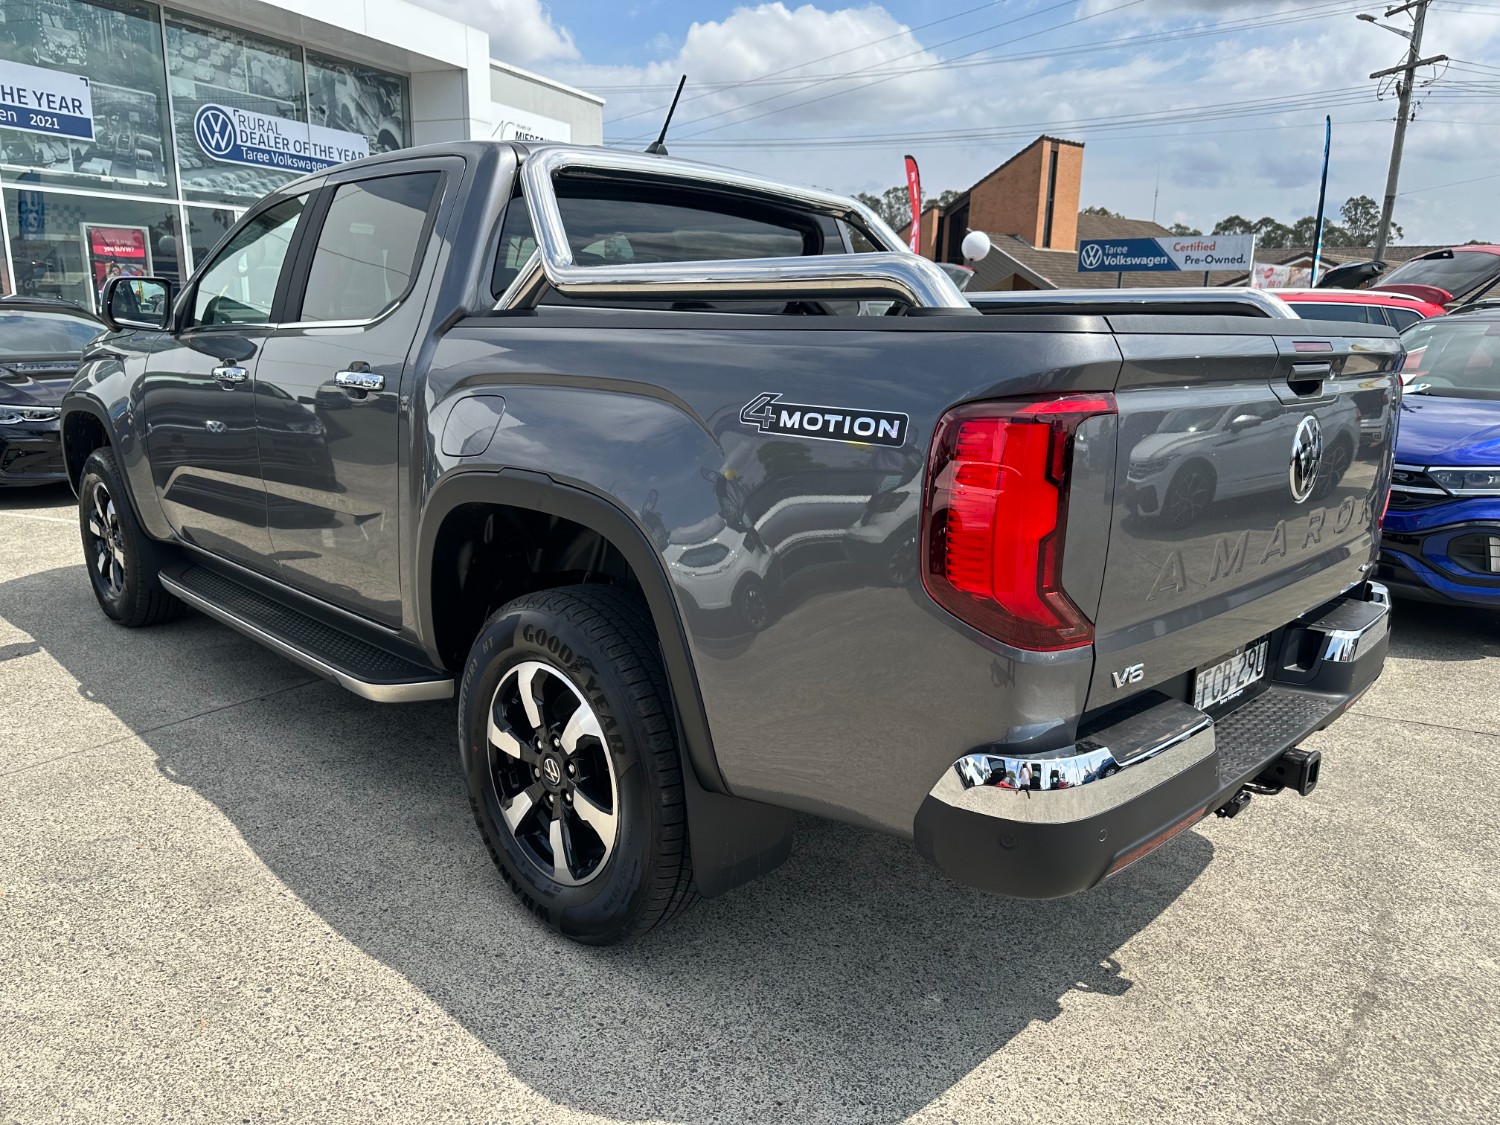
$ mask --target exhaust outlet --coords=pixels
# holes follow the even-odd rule
[[[1321,763],[1320,751],[1293,748],[1286,751],[1266,768],[1256,779],[1256,783],[1274,790],[1291,789],[1303,796],[1309,795],[1317,786]]]

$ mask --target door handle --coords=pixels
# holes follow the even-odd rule
[[[383,391],[385,386],[385,380],[383,375],[366,370],[342,370],[335,373],[335,382],[337,386],[348,390],[364,392],[376,392]]]
[[[211,373],[214,379],[226,388],[245,383],[249,377],[248,371],[243,367],[236,365],[221,365],[213,368]]]

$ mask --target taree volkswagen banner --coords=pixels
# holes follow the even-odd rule
[[[41,134],[89,140],[94,140],[93,108],[89,79],[83,76],[9,61],[0,61],[0,127]]]
[[[194,138],[205,155],[217,162],[271,168],[302,173],[310,172],[370,155],[366,136],[215,103],[204,103],[194,117]]]
[[[1253,260],[1255,236],[1169,236],[1150,238],[1101,239],[1079,241],[1078,272],[1128,272],[1250,270]]]

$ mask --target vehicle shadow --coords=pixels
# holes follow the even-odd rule
[[[1500,611],[1480,607],[1438,604],[1398,596],[1393,599],[1390,652],[1393,657],[1438,661],[1472,661],[1500,655]]]
[[[451,704],[380,708],[318,681],[205,714],[163,723],[163,701],[199,676],[266,683],[265,664],[280,659],[197,615],[151,632],[149,655],[158,665],[161,699],[118,687],[117,668],[144,656],[139,635],[98,621],[86,584],[71,566],[0,584],[0,610],[150,746],[164,775],[214,803],[272,874],[339,934],[413,983],[488,1047],[529,1087],[557,1103],[622,1120],[781,1122],[898,1120],[929,1104],[1036,1020],[1051,1020],[1071,991],[1119,996],[1131,987],[1114,954],[1191,885],[1213,855],[1209,841],[1192,832],[1092,893],[1056,903],[1006,900],[963,889],[934,872],[905,841],[803,817],[793,857],[774,875],[693,909],[643,940],[610,949],[581,948],[555,937],[518,906],[495,872],[472,822],[455,753]]]
[[[55,508],[61,505],[73,505],[75,501],[69,486],[65,483],[44,485],[0,488],[0,510],[24,511],[34,509]]]

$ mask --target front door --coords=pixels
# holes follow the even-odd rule
[[[149,462],[162,509],[182,539],[214,554],[267,573],[274,573],[256,434],[256,367],[268,333],[283,267],[308,197],[299,195],[274,204],[241,227],[202,274],[188,300],[175,334],[161,333],[147,354],[137,407],[143,420]]]
[[[401,174],[335,178],[318,208],[325,213],[310,254],[301,252],[284,322],[260,350],[256,396],[258,448],[268,507],[269,533],[282,579],[293,587],[384,625],[399,626],[402,620],[398,530],[398,450],[401,379],[421,323],[428,287],[418,283],[448,161],[438,161]]]

